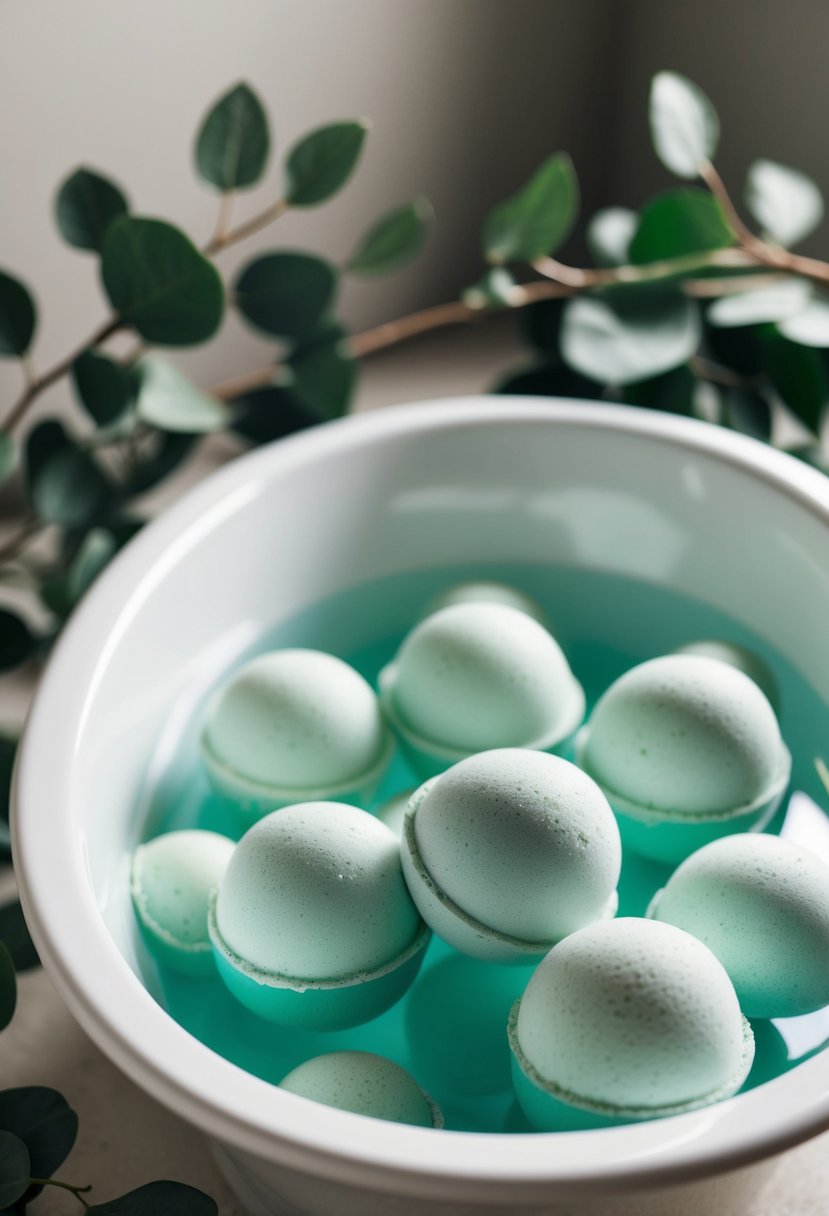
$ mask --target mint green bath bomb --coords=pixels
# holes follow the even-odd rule
[[[208,932],[208,912],[210,897],[224,875],[234,849],[233,841],[216,833],[198,830],[168,832],[138,847],[133,857],[131,872],[131,893],[134,906],[146,939],[161,961],[185,971],[195,972],[212,970],[211,948]]]
[[[308,802],[274,812],[255,824],[238,844],[219,888],[216,904],[216,925],[224,945],[251,970],[266,977],[282,977],[299,981],[343,980],[370,974],[386,966],[410,947],[423,926],[403,880],[398,837],[369,813],[340,803]]]
[[[446,607],[461,603],[478,602],[502,604],[522,611],[547,629],[548,625],[546,614],[539,604],[527,594],[511,586],[497,582],[483,581],[471,581],[455,585],[443,591],[428,604],[423,614],[424,618]]]
[[[549,747],[576,729],[583,714],[584,698],[561,649],[550,633],[523,611],[499,603],[467,602],[444,608],[424,620],[408,635],[384,683],[394,714],[405,729],[436,747],[471,753],[499,747]]]
[[[306,791],[332,791],[359,784],[381,759],[386,741],[386,732],[376,695],[363,677],[340,658],[314,650],[288,649],[264,654],[244,665],[217,693],[208,706],[201,743],[212,769],[228,783],[274,790],[277,796],[295,792],[297,802]]]
[[[611,1119],[645,1119],[706,1105],[735,1093],[747,1075],[753,1056],[753,1041],[727,973],[709,949],[688,934],[672,926],[637,918],[623,918],[589,926],[555,946],[534,972],[511,1023],[511,1045],[524,1076],[531,1084],[530,1099],[539,1091],[556,1108],[571,1106]],[[517,1093],[529,1118],[538,1126],[539,1112],[520,1087]]]
[[[727,970],[746,1016],[760,1018],[799,1016],[829,1005],[829,868],[811,853],[774,835],[740,834],[708,844],[686,859],[651,903],[650,916],[690,932],[709,947]]]
[[[715,639],[703,639],[682,645],[674,653],[700,656],[717,659],[734,666],[752,679],[764,693],[776,712],[779,707],[779,693],[776,681],[768,666],[752,651],[736,643]]]
[[[581,757],[583,765],[614,802],[614,795],[644,809],[679,816],[723,814],[759,802],[787,779],[791,759],[782,741],[775,714],[762,690],[744,673],[717,659],[687,655],[669,655],[642,663],[621,676],[600,698],[585,729]]]
[[[430,1128],[442,1128],[443,1120],[438,1107],[405,1069],[385,1057],[360,1051],[338,1051],[313,1058],[294,1069],[280,1083],[282,1088],[297,1095],[341,1110],[398,1123]]]

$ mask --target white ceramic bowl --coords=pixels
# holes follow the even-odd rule
[[[818,1055],[771,1082],[713,1108],[655,1123],[554,1136],[445,1133],[381,1123],[308,1103],[237,1068],[190,1036],[157,1004],[138,977],[125,868],[141,829],[135,800],[162,721],[187,686],[228,661],[260,632],[327,594],[395,571],[498,559],[573,563],[652,581],[697,596],[737,618],[768,639],[829,698],[829,479],[756,442],[698,422],[612,406],[485,397],[403,407],[330,425],[249,455],[207,479],[133,542],[95,586],[67,629],[49,666],[29,722],[16,771],[13,843],[24,905],[41,956],[60,992],[90,1035],[135,1081],[211,1136],[224,1169],[250,1212],[412,1216],[539,1211],[556,1216],[676,1216],[703,1211],[738,1213],[778,1152],[829,1126],[829,1052]]]

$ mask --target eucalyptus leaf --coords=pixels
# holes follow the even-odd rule
[[[31,1174],[29,1156],[25,1143],[11,1132],[0,1130],[0,1209],[5,1209],[15,1203],[28,1190]]]
[[[21,665],[33,656],[37,646],[37,639],[22,618],[11,610],[0,608],[0,672],[10,671]]]
[[[630,260],[638,265],[698,253],[704,253],[726,247],[734,243],[736,236],[718,200],[708,193],[695,188],[681,188],[658,196],[642,210],[638,226],[629,248]]]
[[[824,202],[819,188],[811,178],[799,171],[769,160],[758,160],[749,168],[746,185],[746,205],[766,236],[783,246],[789,247],[799,242],[815,230],[823,218]]]
[[[17,740],[0,734],[0,858],[8,858],[10,854],[10,832],[9,827],[10,799],[13,769],[17,746]]]
[[[679,177],[693,179],[699,175],[701,167],[713,158],[719,141],[719,122],[713,106],[704,93],[692,82],[678,73],[662,70],[653,79],[650,93],[649,118],[652,141],[657,156],[668,169]]]
[[[89,453],[67,438],[63,446],[49,457],[38,470],[31,487],[32,504],[38,515],[46,522],[67,527],[80,526],[101,515],[114,499],[114,489],[103,470]]]
[[[695,393],[697,382],[687,365],[683,364],[663,374],[625,385],[623,396],[625,403],[649,409],[686,416],[694,416],[696,400]]]
[[[133,326],[146,341],[161,345],[195,345],[211,338],[220,325],[224,310],[224,288],[217,270],[178,229],[162,221],[128,216],[120,216],[109,226],[103,240],[101,272],[108,297],[122,319]]]
[[[596,399],[602,396],[602,385],[596,381],[583,376],[558,362],[537,363],[508,373],[496,383],[493,392],[503,395],[522,395],[587,399]]]
[[[586,296],[570,300],[565,307],[561,335],[561,354],[567,364],[581,374],[604,383],[624,385],[656,376],[685,362],[696,352],[700,338],[699,316],[694,303],[680,294],[638,293],[634,296],[615,295],[612,299]]]
[[[810,298],[810,287],[803,279],[789,278],[767,287],[746,290],[737,294],[726,295],[717,300],[707,309],[706,318],[710,324],[720,327],[731,327],[780,322],[804,309]],[[750,278],[746,284],[750,289]]]
[[[340,417],[346,412],[352,397],[356,380],[358,364],[349,349],[346,335],[340,327],[334,326],[315,341],[296,349],[288,359],[287,365],[292,375],[291,390],[314,410],[326,418]]]
[[[791,341],[807,347],[824,348],[829,347],[829,297],[821,294],[814,293],[804,308],[778,323],[779,331]]]
[[[310,254],[290,252],[276,252],[259,257],[245,266],[234,287],[237,308],[252,325],[271,336],[300,338],[315,331],[332,304],[337,283],[336,273],[328,263]]]
[[[126,495],[130,497],[146,493],[175,472],[191,452],[198,438],[194,433],[157,432],[151,438],[152,450],[134,462],[124,488]]]
[[[734,388],[724,390],[723,396],[724,417],[727,425],[732,429],[768,443],[771,439],[773,419],[772,408],[766,397],[758,391]]]
[[[128,213],[128,200],[115,183],[91,170],[80,167],[66,179],[60,187],[56,199],[56,220],[60,233],[69,244],[77,248],[99,252],[104,236],[111,223],[119,216]]]
[[[0,487],[4,484],[15,471],[18,461],[18,449],[15,440],[8,432],[0,431]]]
[[[512,307],[515,301],[516,283],[511,273],[502,265],[488,268],[477,282],[463,291],[461,296],[462,302],[471,308],[480,309]]]
[[[107,529],[97,527],[89,530],[74,556],[67,574],[67,590],[73,606],[79,601],[106,566],[117,551],[118,546],[115,536]]]
[[[823,358],[817,351],[790,341],[783,337],[776,337],[764,344],[766,356],[766,369],[772,383],[784,402],[800,421],[815,435],[819,434],[829,395],[829,383]]]
[[[614,267],[626,263],[629,259],[630,245],[639,223],[639,217],[635,211],[620,207],[611,207],[596,212],[588,225],[586,235],[587,244],[596,265],[600,267]]]
[[[237,398],[232,404],[234,415],[233,430],[244,438],[256,444],[271,442],[318,424],[323,421],[323,417],[293,393],[290,388],[279,385],[272,385],[253,390]]]
[[[56,419],[49,418],[37,423],[30,431],[26,439],[25,457],[27,490],[31,499],[34,485],[45,464],[56,454],[63,450],[69,441],[67,433],[62,423]]]
[[[325,201],[339,191],[354,171],[364,143],[369,124],[363,120],[336,122],[315,130],[301,139],[291,150],[287,158],[285,196],[290,205],[296,207],[313,206]]]
[[[184,1184],[170,1181],[158,1181],[146,1184],[126,1194],[99,1204],[92,1205],[87,1209],[89,1216],[163,1216],[217,1216],[218,1210],[215,1201],[204,1193]]]
[[[31,938],[19,900],[16,899],[0,907],[0,938],[8,949],[17,973],[40,966],[40,960]],[[0,1116],[0,1127],[5,1126]],[[0,1101],[0,1115],[3,1109]]]
[[[26,287],[17,279],[0,271],[0,356],[20,357],[26,353],[31,345],[36,323],[36,313],[34,303]]]
[[[268,118],[261,101],[247,84],[239,83],[220,98],[207,114],[198,133],[195,153],[198,172],[206,182],[224,192],[252,186],[260,179],[266,166],[270,145]]]
[[[51,1177],[61,1166],[74,1146],[78,1128],[78,1116],[60,1093],[52,1088],[36,1086],[0,1090],[0,1129],[14,1134],[25,1143],[30,1159],[32,1176],[43,1178]]]
[[[134,402],[136,387],[135,378],[128,369],[108,357],[90,349],[81,354],[74,362],[71,373],[73,386],[78,397],[87,412],[97,425],[103,427],[111,425],[120,419]]]
[[[550,356],[559,355],[560,335],[565,303],[564,299],[550,299],[541,301],[519,311],[518,319],[521,332],[528,343],[536,350],[545,355],[544,363],[550,361]]]
[[[369,276],[385,274],[406,264],[419,253],[425,242],[429,224],[433,217],[433,209],[426,198],[417,198],[383,216],[363,236],[346,264],[346,269],[353,273]]]
[[[138,417],[150,425],[160,429],[183,433],[202,434],[222,429],[228,422],[228,413],[222,402],[201,390],[173,365],[156,357],[145,357],[140,364],[140,387],[136,405]]]
[[[547,159],[523,188],[514,196],[495,207],[484,222],[483,247],[486,259],[494,264],[512,261],[532,261],[544,255],[554,253],[570,233],[577,217],[579,204],[578,182],[570,157],[565,153],[556,153]]]

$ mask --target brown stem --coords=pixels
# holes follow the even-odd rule
[[[39,534],[44,526],[41,522],[33,517],[25,519],[18,532],[0,547],[0,562],[10,561],[19,555],[33,537]]]
[[[746,225],[739,214],[731,198],[719,173],[711,162],[705,161],[700,170],[700,176],[719,203],[729,222],[741,246],[751,251],[762,250],[763,243]]]
[[[223,232],[219,229],[201,250],[207,256],[213,256],[228,247],[245,239],[266,227],[273,222],[288,210],[290,205],[284,198],[279,200],[253,217],[234,228]]]
[[[714,267],[718,268],[749,269],[757,264],[757,257],[743,249],[727,248],[701,254],[697,253],[636,265],[626,265],[610,268],[579,268],[570,266],[550,257],[536,259],[533,263],[535,269],[549,279],[568,286],[577,291],[587,290],[620,284],[652,282],[682,274]]]

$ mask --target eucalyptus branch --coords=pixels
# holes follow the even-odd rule
[[[77,1186],[52,1178],[38,1178],[32,1177],[29,1182],[33,1185],[45,1187],[52,1186],[64,1190],[74,1195],[81,1203],[87,1209],[91,1206],[83,1196],[92,1190],[92,1185],[81,1186]]]
[[[291,205],[283,197],[250,219],[227,231],[223,231],[219,227],[211,239],[203,247],[202,251],[206,256],[211,257],[229,247],[246,239],[267,227],[286,212]]]

